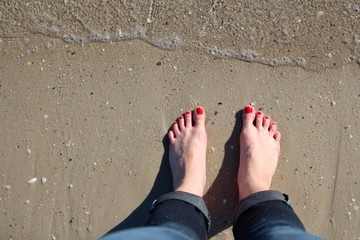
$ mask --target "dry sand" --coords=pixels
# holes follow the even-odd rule
[[[165,135],[173,120],[184,111],[203,105],[207,112],[208,152],[208,191],[205,196],[213,218],[212,239],[232,239],[231,224],[236,204],[236,171],[238,160],[239,110],[245,105],[251,103],[273,117],[278,124],[283,136],[281,159],[272,188],[289,193],[294,208],[309,232],[331,239],[359,239],[360,169],[359,161],[360,141],[360,71],[356,64],[314,72],[297,67],[272,67],[229,59],[225,60],[186,50],[164,51],[137,40],[117,43],[97,43],[81,46],[39,36],[26,38],[7,39],[1,42],[0,76],[0,165],[0,229],[1,239],[95,239],[117,226],[121,228],[140,225],[145,221],[152,201],[162,193],[168,191],[171,184],[167,158],[167,143]],[[31,184],[27,182],[35,176],[37,181]],[[40,182],[43,176],[47,182]]]

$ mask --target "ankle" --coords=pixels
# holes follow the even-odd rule
[[[248,181],[244,180],[243,182],[238,182],[239,192],[239,200],[241,200],[254,193],[262,191],[270,190],[270,185],[266,183],[255,182],[253,181]]]
[[[204,194],[204,190],[202,188],[198,188],[191,186],[185,186],[183,185],[173,190],[176,191],[185,192],[190,193],[196,195],[200,197],[203,197]]]

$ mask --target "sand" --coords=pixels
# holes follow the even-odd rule
[[[142,225],[146,219],[151,202],[161,194],[171,190],[171,177],[168,166],[166,133],[172,122],[183,112],[201,105],[207,110],[208,151],[207,158],[207,191],[205,198],[213,217],[212,239],[232,239],[231,225],[236,203],[236,174],[239,147],[238,138],[240,126],[239,111],[245,105],[250,103],[270,115],[278,124],[283,136],[280,162],[272,187],[289,194],[293,206],[309,232],[331,239],[360,239],[359,216],[360,192],[359,188],[360,114],[360,71],[356,63],[335,68],[312,71],[292,66],[274,67],[231,59],[221,59],[199,52],[184,49],[171,51],[162,50],[139,40],[114,43],[67,44],[62,41],[41,36],[30,35],[22,38],[4,39],[0,44],[1,53],[0,64],[0,165],[0,234],[2,239],[96,239],[117,226],[119,229]],[[36,182],[28,183],[35,176]]]

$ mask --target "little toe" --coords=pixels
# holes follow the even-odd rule
[[[270,125],[270,121],[271,121],[269,116],[266,115],[263,120],[263,127],[266,129],[268,129]]]
[[[263,126],[263,116],[264,114],[260,111],[259,110],[256,114],[256,120],[255,124],[257,128],[259,128]]]
[[[277,131],[277,127],[276,123],[272,122],[270,125],[269,130],[270,133],[273,137]]]
[[[205,126],[205,121],[206,117],[205,115],[205,111],[203,107],[199,106],[199,108],[198,106],[194,112],[194,117],[193,115],[194,121],[196,126]]]
[[[171,129],[168,133],[168,137],[170,142],[173,143],[175,140],[175,136],[173,131]]]
[[[274,139],[279,142],[281,138],[281,133],[279,131],[275,131],[277,132],[274,134]]]
[[[193,126],[192,125],[192,115],[191,111],[187,111],[185,114],[185,127]]]
[[[253,125],[253,122],[255,118],[255,110],[252,106],[248,105],[244,108],[243,113],[243,127],[245,127]]]
[[[176,138],[177,135],[178,137],[180,133],[179,127],[177,122],[175,121],[173,124],[172,129],[173,132]]]
[[[178,121],[180,131],[181,130],[185,128],[184,117],[183,116],[179,116]]]

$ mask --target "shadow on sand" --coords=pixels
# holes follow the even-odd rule
[[[242,124],[241,119],[242,111],[239,111],[235,117],[235,125],[231,135],[224,147],[225,153],[222,165],[216,178],[211,186],[204,196],[204,199],[211,214],[212,222],[212,226],[208,236],[210,238],[231,226],[238,202],[237,173],[239,162],[239,136]],[[166,135],[162,141],[164,149],[164,153],[162,159],[159,171],[154,182],[153,186],[148,195],[142,203],[124,220],[108,232],[106,235],[117,231],[137,227],[144,226],[149,216],[149,211],[153,201],[160,196],[173,190],[172,185],[172,179],[168,156],[169,156],[169,143]]]
[[[117,231],[137,227],[144,226],[147,221],[149,217],[150,211],[153,201],[163,194],[173,191],[172,182],[172,177],[169,162],[169,142],[166,135],[162,141],[164,149],[164,152],[159,170],[151,190],[147,196],[141,204],[124,220],[119,224],[109,231],[106,235]]]
[[[209,234],[209,238],[210,238],[228,228],[232,226],[234,216],[238,203],[238,198],[237,175],[239,164],[239,137],[242,126],[242,117],[243,109],[235,114],[235,124],[229,139],[227,141],[224,146],[224,156],[222,164],[218,174],[209,189],[204,195],[204,199],[211,215],[212,221],[212,225]]]

